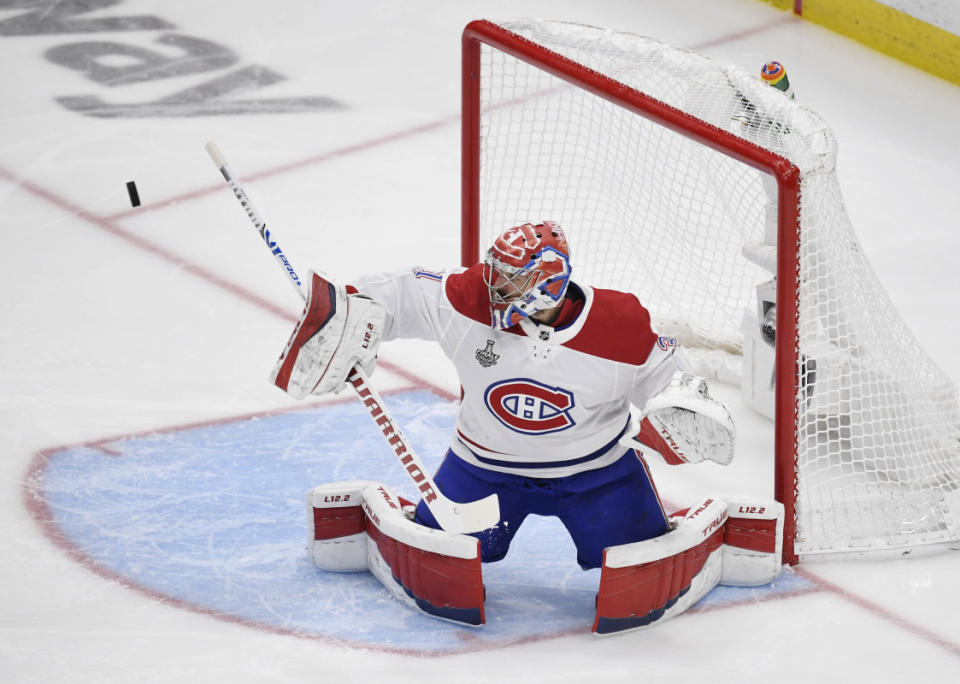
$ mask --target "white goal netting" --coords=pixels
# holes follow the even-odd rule
[[[743,320],[756,319],[758,286],[776,277],[776,250],[793,256],[798,272],[782,274],[796,303],[796,322],[780,322],[777,334],[795,336],[793,358],[779,359],[778,379],[798,377],[795,401],[775,419],[790,423],[795,467],[785,496],[793,498],[795,529],[792,546],[797,554],[868,551],[947,542],[960,538],[960,415],[956,390],[903,324],[865,258],[845,212],[835,172],[836,144],[831,130],[818,115],[746,73],[636,35],[558,22],[518,21],[499,25],[530,41],[522,59],[482,43],[479,71],[479,245],[487,245],[502,228],[527,220],[555,219],[568,233],[576,278],[591,285],[633,291],[650,311],[661,334],[676,335],[687,348],[734,368],[744,345]],[[775,177],[737,159],[737,141],[753,143],[790,161],[801,173],[797,244],[778,244],[778,203]],[[722,132],[709,145],[623,106],[618,94],[621,88],[636,90]],[[611,80],[585,87],[554,76],[541,62],[545,48]]]

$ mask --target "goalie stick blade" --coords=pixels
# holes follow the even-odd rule
[[[492,494],[487,497],[476,501],[464,503],[456,503],[440,495],[434,501],[427,501],[427,505],[436,520],[445,531],[453,533],[466,534],[477,532],[494,527],[499,521],[500,517],[499,500],[497,494]]]

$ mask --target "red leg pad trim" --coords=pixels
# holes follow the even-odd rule
[[[739,518],[730,516],[726,522],[724,543],[740,548],[767,553],[772,553],[776,552],[777,536],[777,519],[769,520],[745,518]]]

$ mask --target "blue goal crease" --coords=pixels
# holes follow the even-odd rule
[[[359,403],[350,402],[141,436],[108,443],[66,448],[49,453],[39,491],[63,537],[86,557],[135,585],[213,613],[275,629],[333,639],[363,647],[382,647],[425,653],[455,652],[464,649],[464,631],[470,632],[471,649],[590,630],[599,573],[576,571],[576,550],[557,520],[531,516],[518,534],[507,560],[485,567],[487,624],[479,630],[435,619],[400,604],[368,573],[334,573],[317,570],[308,555],[305,493],[316,485],[340,480],[365,479],[381,480],[412,500],[416,497],[405,473]],[[389,395],[385,401],[428,468],[435,469],[446,450],[456,421],[456,405],[423,389]],[[705,606],[741,602],[753,596],[795,592],[804,579],[788,572],[768,587],[752,590],[718,587],[700,602]]]

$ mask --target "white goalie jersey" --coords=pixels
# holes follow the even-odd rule
[[[358,290],[382,304],[387,312],[383,339],[416,338],[437,341],[456,368],[462,385],[462,401],[451,449],[468,463],[487,469],[537,477],[561,477],[609,465],[624,454],[620,440],[631,430],[630,405],[641,407],[668,386],[676,372],[687,370],[672,339],[661,337],[651,330],[649,314],[634,295],[571,284],[570,294],[583,306],[570,322],[555,329],[528,321],[504,331],[492,328],[489,297],[480,266],[445,274],[420,269],[365,277],[354,283]]]

